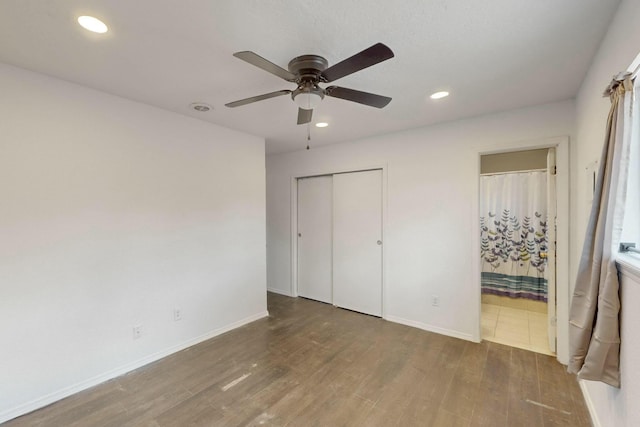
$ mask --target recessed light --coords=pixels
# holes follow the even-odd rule
[[[328,126],[328,123],[324,122],[319,122],[318,124],[317,122],[315,126],[319,128],[323,128]]]
[[[190,108],[191,108],[196,111],[201,112],[207,112],[213,109],[214,108],[205,103],[199,102],[194,103],[190,104]]]
[[[100,20],[94,17],[90,16],[80,16],[77,20],[80,25],[84,28],[90,31],[98,33],[104,33],[108,31],[108,27]]]
[[[449,92],[445,91],[439,91],[441,92],[436,92],[431,95],[430,96],[431,99],[440,99],[449,96]]]

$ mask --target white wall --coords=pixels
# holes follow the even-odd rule
[[[385,235],[385,285],[384,314],[388,319],[467,339],[477,337],[479,331],[480,283],[475,279],[472,257],[480,246],[474,244],[473,225],[478,223],[478,213],[476,204],[479,167],[478,148],[572,134],[574,123],[574,102],[567,101],[386,135],[354,142],[285,154],[267,156],[267,283],[270,290],[286,294],[291,293],[291,177],[385,165],[387,197]],[[431,295],[439,295],[440,307],[431,306]]]
[[[603,145],[606,122],[610,105],[609,99],[601,97],[604,89],[615,74],[626,69],[640,52],[640,27],[637,22],[640,12],[640,3],[636,0],[623,0],[581,87],[576,103],[577,138],[578,142],[573,156],[574,186],[577,196],[572,207],[575,228],[572,243],[573,265],[571,282],[574,283],[590,207],[587,196],[588,187],[585,175],[585,169],[590,162],[599,159]],[[640,416],[640,388],[632,386],[633,382],[640,380],[637,373],[639,369],[637,362],[627,364],[622,371],[622,388],[618,390],[601,383],[591,382],[586,383],[587,396],[593,404],[592,408],[597,418],[596,422],[603,426],[627,426],[636,425]],[[623,324],[640,325],[640,312],[637,308],[638,304],[638,292],[625,292],[622,302]],[[637,341],[640,334],[640,329],[636,327],[628,329],[621,346],[621,359],[638,360],[637,349],[624,343]],[[630,286],[623,283],[623,289]]]
[[[264,140],[24,70],[0,64],[0,317],[0,422],[238,325],[266,315],[265,192]],[[142,325],[143,337],[133,340],[132,325]],[[173,322],[173,308],[181,308],[183,321]]]

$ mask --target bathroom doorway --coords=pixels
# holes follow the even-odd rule
[[[480,201],[481,303],[481,339],[551,355],[556,353],[556,261],[555,247],[556,219],[556,182],[555,147],[481,155],[480,180]]]

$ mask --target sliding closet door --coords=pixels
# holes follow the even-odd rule
[[[333,211],[334,215],[333,233],[334,239],[333,261],[334,305],[360,312],[378,316],[382,316],[382,179],[382,170],[338,174],[334,175]]]
[[[320,177],[298,179],[298,294],[304,297],[332,304],[332,176],[322,176]]]

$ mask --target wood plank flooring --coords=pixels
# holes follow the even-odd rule
[[[476,344],[415,329],[312,301],[268,294],[270,316],[180,352],[154,363],[7,423],[5,427],[34,426],[149,426],[447,426],[591,426],[590,419],[576,380],[552,357],[488,342]]]

